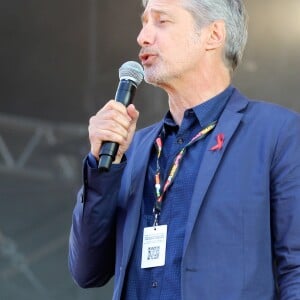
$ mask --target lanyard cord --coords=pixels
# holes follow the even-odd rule
[[[176,176],[180,166],[180,164],[185,153],[187,148],[196,142],[204,138],[214,129],[216,125],[216,120],[206,127],[193,137],[187,145],[182,148],[176,156],[173,162],[167,179],[163,185],[163,190],[162,188],[160,167],[159,160],[161,156],[163,146],[162,133],[158,136],[155,142],[157,153],[157,164],[155,176],[155,185],[156,199],[155,204],[153,209],[154,217],[154,226],[158,226],[158,218],[160,214],[162,205],[163,197],[167,190],[171,185],[174,181],[175,177]]]

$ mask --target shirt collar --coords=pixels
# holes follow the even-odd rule
[[[217,95],[206,101],[192,108],[188,109],[184,112],[184,118],[189,118],[189,116],[195,114],[201,126],[202,127],[206,126],[211,123],[217,120],[220,116],[235,88],[230,84],[226,89]],[[174,127],[178,126],[173,119],[173,118],[169,110],[164,118],[164,127]]]

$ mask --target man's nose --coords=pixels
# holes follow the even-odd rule
[[[153,44],[154,40],[154,33],[153,29],[150,24],[147,24],[143,26],[137,38],[137,41],[139,45],[139,46],[143,47],[141,46],[149,45]]]

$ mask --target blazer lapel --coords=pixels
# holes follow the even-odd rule
[[[248,100],[236,91],[232,96],[223,113],[222,114],[216,127],[209,138],[208,146],[203,157],[200,170],[196,179],[195,186],[191,202],[191,206],[189,212],[184,243],[184,253],[185,253],[196,219],[204,199],[207,191],[219,165],[232,137],[237,129],[239,125],[243,115],[240,111],[246,107],[248,103]],[[219,133],[224,135],[224,141],[221,149],[218,149],[214,151],[209,150],[216,145],[217,141],[216,139]]]
[[[131,166],[132,170],[130,192],[128,199],[127,208],[127,214],[123,234],[123,266],[127,265],[135,239],[137,231],[140,218],[140,213],[143,194],[146,171],[147,171],[148,162],[152,147],[155,139],[158,135],[161,129],[163,123],[161,121],[157,126],[148,133],[140,138],[139,143],[134,154],[135,160]]]

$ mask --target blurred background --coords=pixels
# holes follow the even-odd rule
[[[68,271],[67,262],[68,237],[75,197],[81,183],[81,162],[88,150],[87,126],[89,117],[94,113],[109,99],[113,98],[118,82],[118,68],[126,60],[137,60],[138,49],[136,38],[140,28],[140,15],[142,11],[140,0],[84,0],[0,0],[1,63],[0,74],[1,83],[0,98],[0,300],[30,299],[57,300],[111,299],[112,281],[105,288],[85,290],[78,288],[73,282]],[[250,97],[277,103],[300,112],[299,88],[300,80],[300,0],[247,0],[246,4],[250,17],[249,40],[243,62],[234,76],[234,84],[244,93]],[[166,94],[142,83],[137,92],[135,101],[140,113],[139,128],[161,119],[167,109]]]

